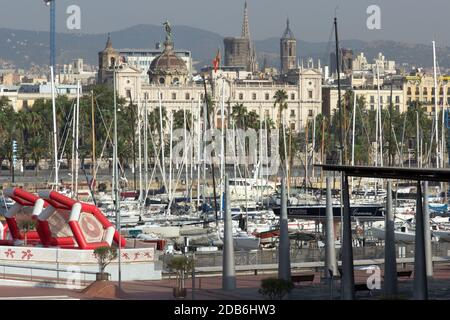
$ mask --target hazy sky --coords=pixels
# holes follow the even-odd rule
[[[341,39],[386,40],[394,40],[415,43],[429,43],[435,37],[439,45],[450,45],[450,38],[446,22],[450,13],[450,0],[265,0],[248,0],[251,33],[254,40],[258,40],[281,35],[284,28],[286,17],[289,16],[293,32],[298,39],[321,42],[329,41],[335,9],[338,5],[338,14]],[[160,24],[167,19],[174,25],[187,25],[216,32],[224,36],[238,36],[241,32],[243,4],[245,0],[56,0],[58,16],[57,32],[69,32],[65,26],[67,17],[66,8],[73,4],[80,6],[82,15],[81,33],[102,33],[121,29],[138,24]],[[48,30],[48,9],[41,0],[1,0],[0,27],[5,27],[29,30]],[[367,15],[366,10],[368,6],[375,4],[381,7],[381,30],[369,30],[366,26]]]

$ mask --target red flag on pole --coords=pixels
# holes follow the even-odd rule
[[[218,69],[220,64],[220,51],[218,48],[217,54],[214,60],[213,61],[214,72],[217,72]]]

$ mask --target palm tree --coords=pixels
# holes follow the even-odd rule
[[[247,115],[247,108],[241,103],[237,103],[232,107],[232,111],[231,116],[236,124],[236,127],[240,129],[243,129],[245,125],[245,119]]]
[[[277,125],[279,129],[281,126],[282,116],[283,110],[287,109],[287,105],[286,101],[288,98],[286,91],[282,89],[275,91],[274,100],[275,98],[274,107],[276,108],[278,104],[278,114]]]
[[[37,135],[36,135],[31,138],[30,137],[28,148],[30,158],[33,159],[35,167],[35,175],[37,176],[39,164],[40,159],[41,159],[45,156],[46,152],[46,146],[45,141],[41,136]]]
[[[192,117],[190,111],[186,110],[187,111],[182,110],[178,110],[173,113],[173,129],[182,129],[184,128],[184,124],[185,118],[186,116],[186,130],[189,131],[193,126],[191,122]]]
[[[246,128],[250,128],[253,129],[258,130],[260,125],[259,120],[259,115],[254,111],[250,111],[246,116],[245,118]]]

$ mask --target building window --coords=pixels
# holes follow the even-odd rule
[[[313,111],[314,110],[310,109],[308,111],[308,117],[312,117],[313,115]]]
[[[423,95],[428,95],[428,92],[427,88],[424,88],[423,91]]]
[[[375,107],[374,109],[374,105],[371,105],[370,107],[372,112],[373,110],[374,112]]]
[[[411,87],[408,87],[407,90],[407,95],[411,95]]]
[[[374,96],[370,96],[370,103],[373,104],[374,102]]]
[[[164,84],[165,82],[165,80],[162,76],[159,80],[160,85],[161,84]]]
[[[308,99],[312,99],[313,97],[313,91],[312,90],[308,90]]]
[[[132,90],[128,89],[126,91],[126,96],[127,98],[131,98],[131,91]]]
[[[187,93],[185,95],[185,100],[190,100],[190,95],[191,94]]]
[[[295,131],[296,127],[295,129],[295,123],[290,123],[290,129],[293,131]]]
[[[291,100],[295,100],[295,95],[293,92],[291,95]]]
[[[396,104],[400,103],[400,96],[395,96],[395,103],[398,103]]]
[[[383,96],[380,96],[380,104],[383,104]]]
[[[400,106],[398,105],[395,106],[396,112],[400,112]]]
[[[252,100],[256,100],[257,99],[257,95],[258,94],[254,93],[252,95]]]
[[[148,92],[145,92],[144,95],[144,99],[147,100],[149,99],[149,95]]]
[[[243,100],[243,93],[239,93],[239,100]]]
[[[204,99],[204,95],[202,92],[200,95],[200,99],[203,100]]]
[[[172,100],[176,100],[176,93],[172,93]]]
[[[269,93],[265,93],[265,100],[269,100],[270,98],[270,97]]]
[[[295,117],[295,111],[296,110],[292,109],[290,111],[290,117]]]

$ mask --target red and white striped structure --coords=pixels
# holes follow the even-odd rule
[[[39,217],[39,221],[45,221],[55,210],[70,211],[70,215],[68,220],[68,224],[73,234],[73,238],[76,244],[79,249],[93,249],[104,246],[111,246],[113,240],[117,245],[119,242],[119,237],[122,248],[126,245],[126,239],[120,236],[118,232],[111,223],[95,205],[79,202],[55,191],[48,190],[39,192],[40,197],[51,205],[42,212]],[[70,243],[62,242],[55,245],[70,246]],[[45,229],[47,239],[50,234],[49,232],[50,228]]]
[[[34,231],[29,231],[25,233],[20,232],[15,215],[25,207],[34,207],[36,202],[39,198],[35,195],[24,190],[20,188],[8,188],[4,190],[4,195],[14,200],[15,204],[8,209],[4,216],[12,239],[8,240],[4,239],[0,241],[0,245],[11,245],[20,241],[24,240],[26,235],[27,240],[30,244],[39,242],[40,238],[38,232]],[[33,216],[34,219],[37,216]]]

